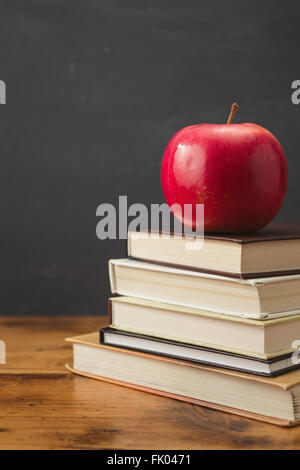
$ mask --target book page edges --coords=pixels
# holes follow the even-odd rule
[[[285,427],[292,427],[299,424],[300,420],[294,421],[286,420],[279,418],[262,415],[241,410],[234,408],[200,400],[159,390],[125,382],[80,371],[73,368],[67,364],[66,369],[71,372],[85,377],[102,381],[125,387],[134,389],[136,390],[174,399],[188,403],[194,404],[224,412],[233,414],[247,418],[261,421]]]

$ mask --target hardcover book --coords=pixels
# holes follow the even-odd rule
[[[265,319],[291,315],[300,313],[300,275],[296,275],[250,279],[238,279],[171,267],[128,259],[109,260],[110,285],[112,293],[158,301],[227,314],[259,319]]]
[[[109,382],[204,406],[284,426],[292,426],[298,424],[300,419],[300,370],[295,371],[273,378],[269,378],[221,368],[213,367],[161,356],[100,345],[98,331],[93,333],[66,339],[73,344],[73,366],[66,366],[69,370],[84,376]]]
[[[198,346],[186,343],[172,341],[167,339],[150,336],[118,330],[114,328],[104,328],[100,330],[100,344],[158,355],[178,359],[186,360],[201,364],[209,365],[241,371],[263,376],[274,377],[295,369],[299,368],[300,364],[294,364],[292,353],[286,354],[269,359],[262,359],[226,351]]]
[[[159,302],[130,297],[114,297],[109,300],[109,311],[110,315],[109,322],[114,329],[166,339],[171,341],[187,343],[192,345],[228,351],[232,353],[254,357],[266,360],[291,353],[297,347],[295,341],[300,340],[300,315],[295,315],[264,321],[245,318]]]
[[[203,247],[195,250],[187,250],[185,245],[186,239],[193,243],[190,237],[177,237],[173,234],[169,235],[158,233],[151,237],[148,232],[128,232],[128,255],[134,258],[155,263],[170,265],[174,267],[185,268],[231,277],[250,278],[268,277],[281,275],[300,274],[300,223],[274,223],[254,234],[205,234]],[[194,238],[195,245],[198,240]]]

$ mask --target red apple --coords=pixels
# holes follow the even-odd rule
[[[185,127],[173,136],[164,153],[161,170],[161,184],[166,201],[170,207],[176,203],[179,207],[171,209],[175,217],[194,231],[197,223],[195,208],[196,204],[204,204],[204,228],[206,232],[231,232],[244,233],[257,231],[267,225],[276,215],[283,202],[287,187],[287,163],[283,148],[273,134],[266,129],[253,123],[231,124],[231,120],[237,107],[234,103],[227,124],[201,124]],[[189,219],[183,219],[183,204],[193,204],[193,216]]]

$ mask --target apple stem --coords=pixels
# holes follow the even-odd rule
[[[238,104],[237,103],[233,103],[231,107],[231,109],[230,113],[228,117],[227,124],[231,124],[235,114],[239,108]]]

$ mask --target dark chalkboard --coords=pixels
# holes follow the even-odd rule
[[[107,260],[111,257],[125,256],[125,241],[101,241],[96,238],[96,207],[103,202],[117,203],[118,195],[127,195],[129,203],[163,202],[159,175],[161,158],[168,140],[180,127],[199,122],[225,122],[231,102],[237,100],[241,107],[235,121],[256,122],[268,128],[278,137],[286,151],[290,171],[288,195],[278,218],[282,220],[298,220],[300,163],[299,148],[300,124],[300,107],[291,102],[291,83],[300,77],[299,47],[300,43],[299,21],[300,1],[264,0],[156,0],[152,1],[138,0],[7,0],[0,3],[0,77],[7,85],[7,105],[0,105],[1,197],[1,314],[47,315],[106,314],[106,301],[109,294]]]

